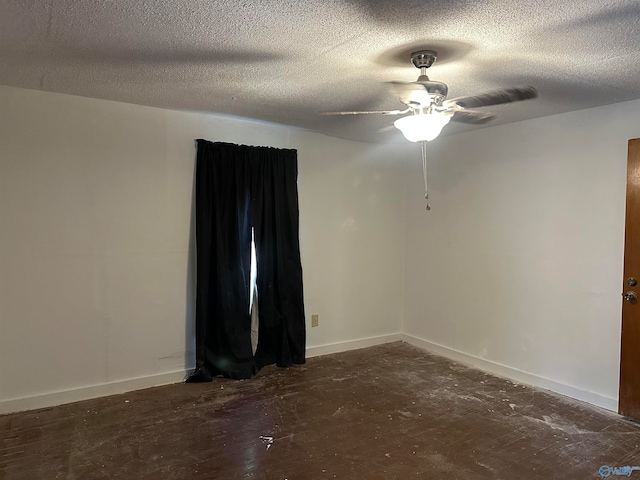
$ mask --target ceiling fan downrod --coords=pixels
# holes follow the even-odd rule
[[[437,58],[437,53],[432,50],[422,50],[411,53],[411,60],[413,64],[416,68],[420,69],[420,75],[417,82],[426,82],[430,81],[427,75],[427,69],[431,67],[435,62]]]

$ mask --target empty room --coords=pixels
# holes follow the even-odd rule
[[[310,0],[306,2],[260,1],[8,0],[0,3],[0,479],[21,479],[584,479],[640,476],[640,307],[637,300],[640,255],[640,6],[634,1],[563,2]]]

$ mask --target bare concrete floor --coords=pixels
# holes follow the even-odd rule
[[[310,359],[306,365],[284,370],[269,366],[251,381],[216,380],[209,384],[178,384],[40,410],[0,416],[0,479],[275,479],[580,479],[601,478],[601,466],[619,467],[640,465],[640,426],[604,410],[554,394],[518,384],[455,363],[405,344],[397,343]],[[640,471],[631,471],[631,478],[640,476]],[[622,478],[609,471],[611,478]]]

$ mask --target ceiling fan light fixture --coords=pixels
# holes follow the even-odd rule
[[[444,126],[449,123],[451,116],[440,113],[425,113],[421,114],[406,116],[399,119],[394,122],[394,126],[402,132],[406,139],[412,142],[426,141],[430,141],[436,138],[441,132]]]

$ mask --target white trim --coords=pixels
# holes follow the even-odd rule
[[[618,412],[618,399],[569,385],[525,371],[468,354],[455,349],[438,344],[407,334],[402,334],[403,341],[410,344],[461,363],[465,363],[472,366],[500,376],[526,384],[542,388],[613,411]]]
[[[403,341],[404,339],[402,333],[397,333],[380,336],[370,337],[349,341],[339,342],[306,348],[306,354],[307,358],[353,350],[394,342]]]
[[[183,381],[186,375],[186,371],[180,370],[171,372],[149,376],[117,381],[62,391],[53,392],[20,398],[0,401],[0,414],[12,413],[20,411],[56,406],[68,403],[100,397],[114,395],[151,387],[175,383]]]
[[[569,385],[531,373],[478,357],[407,334],[398,333],[309,347],[305,350],[308,358],[400,341],[422,348],[428,351],[518,382],[546,389],[616,412],[618,405],[617,399]],[[186,371],[181,370],[161,374],[118,381],[32,396],[0,401],[0,414],[50,407],[88,399],[125,393],[130,391],[181,382],[186,377]]]
[[[187,371],[180,370],[161,374],[111,382],[105,384],[95,385],[19,398],[0,401],[0,414],[4,414],[49,407],[100,397],[120,394],[136,390],[180,382],[184,380]],[[352,350],[404,340],[402,334],[398,333],[349,341],[311,347],[306,348],[306,356],[311,357]]]

